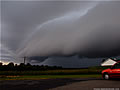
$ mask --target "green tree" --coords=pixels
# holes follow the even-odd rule
[[[15,63],[11,62],[7,65],[7,69],[10,70],[14,70],[14,64]]]
[[[13,67],[14,67],[14,63],[12,62],[11,61],[8,65],[8,66]]]
[[[0,62],[0,66],[4,65],[2,64],[4,63]]]

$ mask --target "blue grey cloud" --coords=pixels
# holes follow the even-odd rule
[[[120,18],[120,11],[119,13],[120,6],[120,2],[116,1],[105,1],[107,2],[101,1],[92,2],[88,1],[30,1],[2,1],[1,4],[1,39],[1,44],[6,48],[8,53],[5,55],[3,49],[1,56],[2,58],[6,57],[6,58],[10,56],[14,58],[21,58],[25,56],[31,57],[40,56],[47,56],[64,55],[62,56],[68,55],[79,54],[80,57],[96,58],[105,57],[119,56],[120,52]],[[19,62],[19,59],[15,60],[15,61]],[[10,52],[12,52],[12,56],[11,54]]]

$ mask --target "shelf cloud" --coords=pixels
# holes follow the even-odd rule
[[[1,60],[3,57],[7,57],[6,55],[18,58],[26,56],[31,58],[33,57],[35,58],[39,56],[46,56],[44,57],[51,56],[67,56],[76,54],[80,57],[97,58],[109,57],[118,56],[120,55],[120,17],[120,11],[119,13],[120,7],[120,2],[116,1],[61,1],[31,1],[33,2],[27,1],[2,1],[1,12],[1,45],[2,45],[7,49],[1,50]],[[3,51],[10,51],[5,55],[4,55]],[[11,54],[10,52],[12,52],[12,56]]]

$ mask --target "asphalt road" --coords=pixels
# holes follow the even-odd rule
[[[113,80],[103,80],[99,78],[80,78],[78,79],[49,79],[33,80],[8,80],[0,81],[0,90],[49,90],[47,89],[52,90],[120,90],[120,81],[119,79]]]
[[[67,85],[58,87],[57,87],[49,90],[120,90],[120,80],[107,80],[97,79],[99,80],[95,79],[97,80],[93,79],[94,80],[90,79],[92,80],[85,80],[77,82]]]

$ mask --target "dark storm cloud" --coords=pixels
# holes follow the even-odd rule
[[[102,58],[96,58],[98,59],[94,58],[84,58],[86,57],[82,58],[78,58],[80,57],[77,55],[75,55],[70,57],[62,56],[54,56],[50,57],[43,62],[41,63],[39,63],[39,65],[43,65],[56,66],[61,66],[65,68],[85,68],[91,66],[95,66],[100,65]]]
[[[81,7],[84,5],[80,4],[82,5],[75,3],[76,7],[75,8],[73,3],[55,2],[47,2],[37,1],[33,2],[25,1],[21,1],[17,2],[13,1],[2,1],[1,8],[2,6],[1,13],[1,30],[2,28],[1,35],[2,39],[1,43],[7,48],[9,48],[9,52],[10,51],[16,54],[15,51],[17,51],[17,49],[22,48],[26,45],[24,45],[24,40],[25,42],[30,34],[34,31],[36,27],[44,22],[57,17],[77,8],[78,6]]]
[[[119,40],[120,32],[120,28],[108,26],[104,26],[104,27],[97,29],[99,30],[98,32],[94,32],[94,36],[90,36],[90,39],[89,46],[87,46],[86,50],[83,50],[85,51],[81,53],[80,56],[83,56],[84,55],[88,57],[93,57],[91,58],[96,57],[96,58],[99,57],[106,57],[119,56],[120,54],[120,46],[119,48],[120,44],[120,38]]]
[[[85,1],[87,2],[79,1],[66,2],[62,1],[63,2],[51,1],[50,2],[38,1],[33,2],[25,1],[18,2],[12,1],[2,1],[1,17],[2,33],[1,38],[2,36],[2,45],[6,45],[4,46],[11,52],[17,55],[16,56],[16,57],[20,57],[27,56],[33,58],[31,59],[36,59],[36,56],[41,56],[62,55],[67,55],[67,56],[75,54],[79,54],[80,57],[88,57],[93,58],[100,57],[104,57],[119,56],[120,50],[120,17],[119,19],[120,15],[119,8],[120,10],[120,2],[114,1],[116,2],[91,2]]]
[[[43,57],[37,56],[33,56],[28,58],[30,60],[37,60],[41,62],[48,58],[49,57]]]
[[[33,36],[28,44],[22,51],[26,53],[25,54],[29,56],[34,55],[59,55],[59,54],[64,55],[75,54],[79,53],[81,55],[79,56],[96,57],[108,57],[115,56],[119,55],[120,48],[119,47],[119,40],[120,30],[119,23],[120,21],[118,17],[120,16],[120,14],[116,9],[120,8],[119,5],[119,3],[105,3],[99,4],[95,3],[87,6],[89,7],[85,9],[86,11],[76,12],[72,12],[67,15],[60,17],[56,19],[51,20],[40,26],[40,27]],[[84,12],[83,16],[80,15]]]

